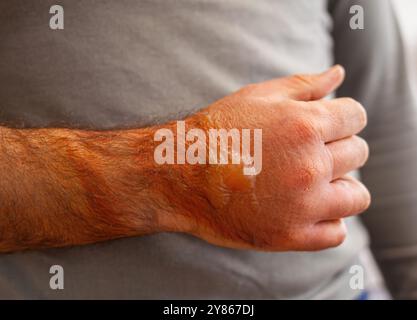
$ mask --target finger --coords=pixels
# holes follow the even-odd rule
[[[325,198],[328,200],[324,202],[326,207],[323,215],[320,220],[330,220],[343,218],[356,215],[361,213],[369,207],[371,199],[370,193],[364,185],[356,179],[347,175],[343,177],[335,180],[328,185],[329,187],[325,193]]]
[[[307,103],[311,106],[310,110],[313,114],[313,122],[316,128],[319,132],[324,142],[329,142],[338,140],[352,136],[358,133],[364,129],[367,123],[367,116],[364,107],[358,102],[350,98],[340,98],[336,99],[316,101]]]
[[[345,76],[345,72],[343,66],[337,65],[320,74],[313,74],[295,75],[288,77],[275,79],[264,82],[258,92],[259,95],[270,96],[276,96],[280,99],[289,99],[301,101],[309,101],[321,99],[328,95],[338,88],[343,83]]]
[[[341,245],[345,239],[347,234],[347,230],[344,221],[340,219],[335,219],[337,220],[332,220],[320,222],[310,228],[306,232],[306,236],[309,244],[310,250],[321,250]]]
[[[332,180],[339,178],[351,171],[359,168],[363,166],[368,158],[369,154],[369,148],[367,142],[363,139],[355,135],[351,137],[336,141],[326,144],[331,156],[333,164],[333,169]]]

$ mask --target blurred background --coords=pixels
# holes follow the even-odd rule
[[[399,17],[400,26],[403,33],[407,52],[407,57],[410,68],[412,72],[413,82],[414,87],[417,93],[417,0],[392,0],[393,3]]]

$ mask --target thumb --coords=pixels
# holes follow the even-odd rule
[[[297,75],[287,78],[289,82],[289,90],[286,91],[287,98],[303,101],[309,101],[322,99],[334,91],[343,83],[345,76],[345,71],[343,67],[339,65],[335,65],[323,73],[310,75]]]
[[[257,86],[256,95],[274,97],[279,100],[285,99],[289,99],[301,101],[307,101],[318,100],[323,98],[338,88],[342,83],[345,77],[345,72],[343,67],[339,65],[335,65],[326,71],[320,74],[302,75],[295,75],[287,77],[274,79],[261,83],[261,86]]]

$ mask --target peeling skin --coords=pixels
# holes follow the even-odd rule
[[[206,174],[209,190],[208,197],[213,206],[217,209],[225,208],[230,202],[232,200],[235,193],[250,194],[253,199],[252,203],[257,203],[257,199],[255,193],[256,175],[245,175],[243,170],[245,161],[240,154],[240,164],[214,165],[209,165]],[[200,113],[202,116],[202,127],[208,132],[209,129],[214,128],[220,128],[216,123],[216,117],[211,116],[210,112],[205,111]],[[231,163],[233,149],[232,151],[230,147],[228,156],[229,160],[229,163]],[[210,154],[208,149],[208,154]]]
[[[227,188],[234,192],[245,192],[253,191],[255,184],[256,180],[256,176],[243,175],[243,166],[239,165],[235,165],[225,170],[223,177],[223,182]]]
[[[247,176],[242,173],[243,165],[214,165],[209,168],[207,175],[208,181],[207,185],[209,186],[208,194],[208,198],[213,207],[219,210],[224,209],[236,198],[240,195],[249,196],[252,200],[248,205],[252,206],[258,203],[255,191],[256,180],[256,176]]]
[[[257,198],[255,192],[256,188],[256,176],[243,175],[243,170],[244,166],[241,164],[237,165],[231,164],[226,165],[210,165],[207,171],[207,184],[209,187],[208,197],[213,206],[217,209],[222,209],[228,206],[232,199],[239,194],[245,194],[247,197],[249,194],[252,199],[252,203],[257,203]]]

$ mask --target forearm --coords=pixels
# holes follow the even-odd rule
[[[0,252],[4,252],[32,248],[82,244],[121,237],[138,235],[162,231],[168,231],[176,214],[181,212],[185,199],[181,199],[182,190],[187,195],[187,185],[177,186],[176,182],[181,176],[193,174],[179,166],[171,167],[157,166],[153,159],[153,128],[133,130],[99,132],[62,129],[38,129],[22,130],[0,127]],[[177,199],[172,196],[172,189],[177,191]]]

